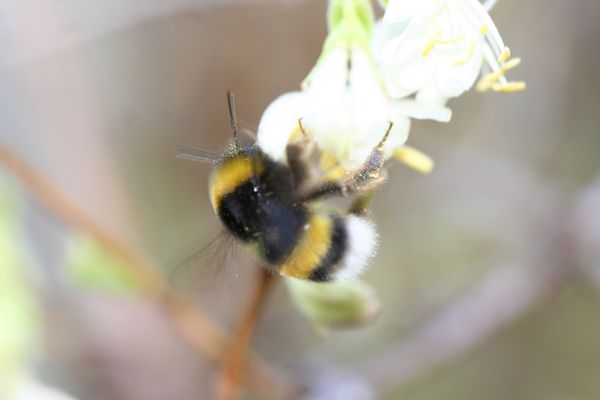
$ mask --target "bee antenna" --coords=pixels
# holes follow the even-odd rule
[[[238,146],[238,133],[237,118],[235,109],[234,98],[234,94],[229,90],[227,91],[227,95],[228,113],[229,111],[231,129],[233,134],[235,148],[239,147]]]

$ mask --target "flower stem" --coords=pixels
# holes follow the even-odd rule
[[[245,379],[250,343],[258,320],[267,300],[271,289],[276,279],[274,275],[260,267],[257,278],[248,306],[244,312],[240,324],[230,345],[228,352],[225,357],[220,375],[217,380],[216,397],[220,400],[232,400],[239,397]]]

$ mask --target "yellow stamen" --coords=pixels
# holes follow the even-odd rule
[[[501,67],[501,69],[505,72],[512,69],[521,64],[522,59],[518,57],[509,60],[503,63],[503,64]]]
[[[498,92],[507,93],[511,93],[521,91],[526,89],[526,82],[522,81],[519,81],[515,82],[510,82],[502,84],[498,83],[494,83],[491,87],[493,91]]]
[[[476,89],[476,90],[480,92],[484,92],[490,89],[494,83],[495,84],[504,74],[500,69],[500,71],[494,72],[486,75],[481,78],[477,84]]]
[[[487,34],[489,32],[489,28],[487,24],[485,24],[480,27],[479,32],[483,35]]]
[[[426,57],[437,45],[450,44],[452,44],[461,41],[465,39],[465,35],[460,35],[455,37],[446,39],[442,39],[438,37],[435,37],[428,41],[422,54],[422,57]]]
[[[502,54],[499,56],[498,61],[501,63],[503,63],[507,61],[511,56],[511,52],[509,48],[507,47],[506,46]]]
[[[488,91],[492,84],[482,78],[477,84],[476,89],[478,92],[482,93]]]
[[[394,150],[393,157],[398,161],[403,163],[419,172],[426,174],[431,172],[434,166],[434,162],[429,156],[418,150],[414,148],[407,146],[403,146]]]
[[[470,45],[470,46],[465,57],[465,58],[457,60],[454,63],[455,66],[460,66],[465,64],[471,60],[474,54],[476,47],[476,41],[472,38]]]
[[[433,49],[436,45],[437,41],[441,38],[442,33],[442,29],[440,28],[433,34],[433,38],[428,42],[427,43],[424,50],[422,54],[423,57],[427,56]]]
[[[425,48],[422,54],[422,57],[426,57],[433,49],[436,45],[436,40],[438,39],[432,39],[427,43]]]
[[[489,90],[490,88],[493,89],[494,85],[505,85],[497,83],[501,77],[505,76],[506,72],[518,66],[521,62],[521,58],[517,58],[511,59],[505,62],[500,68],[500,70],[490,73],[482,77],[478,83],[476,88],[479,92],[483,92]],[[522,88],[518,90],[523,90]]]

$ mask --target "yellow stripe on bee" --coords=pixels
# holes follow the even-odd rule
[[[297,246],[280,268],[280,273],[285,276],[303,279],[309,278],[314,269],[319,265],[321,261],[326,255],[331,245],[331,240],[333,228],[333,221],[331,217],[313,214],[305,226],[305,230]]]
[[[260,160],[246,156],[236,156],[217,166],[211,177],[209,188],[211,202],[215,211],[219,209],[220,203],[223,197],[233,192],[237,187],[251,179],[254,175],[258,175],[262,173],[264,169],[264,165]]]

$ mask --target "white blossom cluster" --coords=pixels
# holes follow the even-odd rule
[[[447,123],[453,115],[447,104],[449,99],[460,96],[474,86],[480,91],[514,92],[525,88],[525,82],[509,82],[504,74],[520,63],[520,59],[512,58],[488,12],[496,1],[490,0],[482,4],[477,0],[390,0],[381,2],[385,10],[382,20],[375,20],[370,0],[330,0],[328,15],[329,33],[318,61],[303,83],[300,91],[283,94],[266,109],[258,127],[258,142],[261,148],[279,160],[285,160],[285,147],[300,126],[321,151],[323,169],[355,170],[363,163],[385,133],[390,121],[394,125],[384,148],[387,159],[393,157],[423,172],[429,172],[433,166],[431,159],[422,153],[405,145],[409,133],[411,119],[428,119]]]

